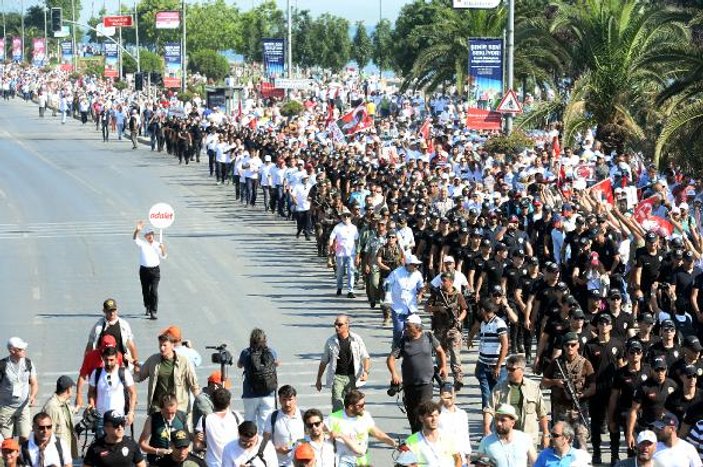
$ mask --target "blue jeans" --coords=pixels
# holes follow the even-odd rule
[[[491,396],[491,392],[497,383],[497,382],[506,378],[507,372],[505,366],[502,367],[498,379],[495,378],[493,373],[494,369],[494,365],[487,365],[480,362],[477,362],[475,370],[475,375],[478,380],[481,393],[482,406],[484,409],[489,406]]]
[[[405,329],[405,325],[409,314],[405,313],[401,314],[397,313],[394,309],[391,309],[391,316],[393,328],[393,342],[396,346],[399,344]]]
[[[344,275],[346,272],[347,280],[347,293],[353,293],[354,289],[354,256],[346,256],[336,255],[336,269],[337,289],[343,289],[343,281]]]

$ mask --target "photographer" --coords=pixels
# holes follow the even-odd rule
[[[434,290],[427,304],[427,310],[432,318],[432,330],[446,353],[448,354],[454,379],[454,390],[460,390],[463,386],[463,370],[461,360],[462,330],[462,324],[467,312],[467,304],[462,294],[454,286],[454,275],[450,272],[444,272],[440,275],[441,283],[439,288]]]
[[[392,396],[399,390],[402,383],[404,392],[404,403],[408,420],[413,432],[419,431],[421,424],[417,417],[416,410],[420,403],[431,400],[433,391],[432,382],[435,376],[434,359],[434,353],[438,356],[439,376],[443,381],[447,376],[446,355],[439,342],[430,331],[423,331],[421,318],[416,314],[411,314],[406,321],[405,332],[399,342],[393,346],[392,350],[387,359],[387,366],[391,375],[391,387],[388,393]],[[402,379],[395,368],[397,358],[402,358]]]

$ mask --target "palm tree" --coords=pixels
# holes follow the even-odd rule
[[[684,45],[689,39],[690,33],[684,22],[687,16],[680,12],[651,6],[644,0],[582,0],[569,4],[561,4],[551,26],[552,33],[561,38],[570,59],[570,75],[576,78],[580,88],[578,95],[573,94],[566,104],[565,110],[596,126],[596,138],[603,142],[606,152],[615,149],[622,152],[627,142],[636,143],[644,139],[643,123],[645,118],[642,111],[650,110],[657,90],[664,86],[662,61],[657,58]]]

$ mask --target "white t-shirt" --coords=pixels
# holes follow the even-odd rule
[[[375,422],[369,412],[366,410],[362,416],[349,417],[343,409],[339,411],[331,414],[325,419],[325,425],[333,434],[345,434],[358,443],[358,445],[365,454],[368,450],[368,439],[370,430],[375,426]],[[345,442],[337,442],[337,453],[340,465],[345,462],[355,465],[360,456],[358,456],[346,446]]]
[[[258,457],[254,458],[249,464],[245,463],[256,456],[263,438],[260,435],[256,444],[252,447],[246,450],[240,446],[238,440],[235,440],[226,445],[222,454],[222,467],[239,467],[246,464],[252,467],[265,467],[277,466],[278,462],[275,449],[269,441],[265,447],[263,452],[264,462]]]
[[[496,467],[527,467],[528,463],[528,452],[533,449],[533,442],[532,437],[519,430],[512,430],[512,440],[508,443],[502,441],[493,433],[483,438],[478,448],[478,452],[489,456],[496,463]]]
[[[701,467],[703,463],[700,458],[696,449],[692,444],[684,440],[679,439],[675,445],[669,448],[662,442],[657,443],[657,449],[653,457],[656,465],[663,465],[667,467]]]
[[[356,256],[356,242],[359,236],[357,227],[351,223],[347,224],[343,222],[339,222],[333,229],[330,235],[330,240],[336,241],[335,252],[337,256]]]
[[[140,266],[149,267],[159,266],[161,257],[163,258],[159,247],[160,243],[155,240],[150,243],[140,238],[133,239],[140,250]]]
[[[468,456],[472,453],[469,429],[468,416],[466,411],[455,406],[453,413],[444,407],[441,408],[439,419],[439,429],[445,433],[452,433],[456,440],[459,451],[463,456]]]
[[[281,454],[277,452],[278,460],[278,465],[292,465],[293,459],[293,452],[291,448],[301,439],[305,436],[305,430],[301,411],[297,408],[292,416],[283,413],[280,409],[269,415],[265,423],[264,433],[273,433],[272,440],[274,447],[291,449],[288,454]],[[275,428],[272,432],[272,414],[277,413]]]
[[[97,370],[93,371],[90,376],[90,387],[96,387],[96,409],[101,415],[105,414],[108,410],[117,410],[124,413],[126,403],[124,394],[125,388],[119,378],[119,367],[116,366],[111,373],[102,368],[96,385],[95,379]],[[125,384],[128,388],[134,386],[134,381],[131,372],[125,368],[124,373]]]
[[[222,464],[223,448],[230,443],[235,442],[239,438],[238,425],[244,420],[240,414],[227,410],[223,417],[219,416],[220,413],[214,413],[207,415],[206,430],[204,437],[207,447],[205,461],[209,467],[220,467]],[[198,421],[195,427],[195,432],[203,432],[203,416]]]

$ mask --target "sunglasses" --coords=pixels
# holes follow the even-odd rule
[[[53,426],[51,425],[36,425],[36,429],[40,431],[47,431],[52,430]]]
[[[565,346],[568,347],[576,347],[580,344],[576,343],[566,343]]]
[[[335,327],[342,327],[347,323],[342,323],[336,322],[334,324]]]
[[[521,370],[524,368],[520,367],[506,367],[506,370],[511,373],[517,371],[517,370]]]
[[[556,439],[557,439],[563,436],[563,434],[555,433],[550,433],[550,437]]]
[[[322,423],[322,421],[317,421],[315,422],[310,422],[306,423],[307,428],[319,427]]]

